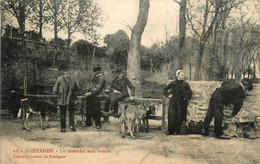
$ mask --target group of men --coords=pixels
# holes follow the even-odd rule
[[[221,87],[217,88],[212,94],[206,116],[204,122],[204,135],[209,135],[209,125],[214,117],[214,132],[217,138],[225,139],[229,137],[223,134],[222,124],[224,105],[234,104],[234,108],[232,114],[233,117],[239,112],[243,104],[246,91],[251,91],[253,87],[251,79],[242,79],[241,84],[231,81],[222,83]],[[192,91],[188,83],[184,80],[185,76],[183,70],[178,70],[176,73],[176,80],[169,83],[164,87],[163,92],[164,95],[170,97],[168,113],[168,130],[167,134],[171,135],[176,134],[180,134],[181,127],[186,121],[188,103],[192,96]],[[58,78],[52,92],[59,95],[58,101],[58,105],[60,109],[61,127],[61,132],[66,132],[66,111],[69,110],[69,126],[72,131],[76,131],[74,124],[74,101],[76,100],[76,96],[75,92],[79,86],[74,78],[69,75],[65,71],[63,75]],[[90,86],[84,95],[86,98],[86,126],[92,126],[92,120],[94,120],[97,129],[101,129],[101,121],[100,117],[101,105],[101,97],[105,87],[105,79],[101,72],[102,68],[98,66],[93,69],[94,74]],[[115,71],[116,75],[110,86],[109,93],[110,97],[105,106],[110,109],[113,113],[118,114],[118,101],[130,96],[135,96],[135,88],[133,85],[125,75],[121,68]],[[131,95],[129,96],[127,87],[129,87],[131,91]],[[107,116],[104,121],[108,121]]]
[[[60,110],[61,128],[61,132],[66,132],[66,111],[69,110],[69,126],[72,131],[76,131],[74,124],[74,110],[75,112],[74,106],[76,98],[76,91],[79,87],[78,82],[67,73],[65,68],[63,68],[64,73],[57,80],[53,89],[54,93],[59,95],[58,100],[58,105]],[[101,128],[101,120],[100,116],[101,112],[101,97],[105,87],[105,79],[102,73],[102,68],[98,66],[93,69],[94,75],[90,84],[84,96],[86,99],[86,126],[92,126],[92,120],[94,120],[96,128],[99,129]],[[117,116],[118,112],[118,101],[122,100],[129,96],[127,89],[128,86],[131,90],[131,96],[134,96],[135,89],[133,85],[125,75],[121,68],[115,70],[116,76],[112,82],[110,88],[110,98],[107,102],[107,108],[111,107],[110,108],[113,113]],[[106,116],[106,122],[108,119]]]

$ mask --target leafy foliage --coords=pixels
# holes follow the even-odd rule
[[[129,47],[130,42],[129,38],[126,33],[122,30],[118,30],[115,34],[110,34],[106,35],[104,39],[104,43],[107,45],[107,49],[106,53],[115,64],[120,66],[126,68],[127,58]]]

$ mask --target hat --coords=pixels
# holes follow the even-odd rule
[[[103,69],[99,66],[93,68],[93,72],[96,72],[101,70]]]
[[[253,87],[252,80],[247,78],[245,78],[241,80],[242,85],[245,86],[247,85],[249,87],[247,88],[249,92],[250,91],[254,88]]]
[[[115,73],[122,73],[123,72],[121,68],[117,68],[115,71]]]
[[[177,76],[182,72],[184,71],[182,70],[177,70],[176,72],[176,76]]]
[[[57,68],[61,71],[68,71],[69,67],[66,65],[63,64],[61,65]]]

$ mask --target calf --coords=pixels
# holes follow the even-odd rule
[[[56,106],[51,100],[47,99],[43,99],[37,100],[33,98],[28,99],[28,98],[21,100],[21,107],[18,113],[18,117],[21,117],[22,119],[23,129],[28,129],[26,130],[30,131],[28,124],[28,118],[31,112],[32,113],[39,112],[40,114],[40,127],[43,129],[41,130],[45,130],[45,128],[50,128],[48,116],[49,116],[51,112],[57,112],[57,108]],[[47,125],[45,126],[44,127],[45,121]]]
[[[152,105],[149,105],[147,109],[146,107],[146,114],[144,118],[142,118],[142,119],[144,126],[144,132],[148,132],[149,130],[149,121],[148,120],[150,115],[155,115],[156,113],[156,107],[153,103]]]
[[[135,107],[132,106],[134,105],[119,105],[119,111],[120,115],[119,120],[121,124],[121,130],[122,138],[126,137],[125,136],[125,130],[127,125],[128,129],[128,130],[133,140],[135,138],[133,132],[134,132],[135,122],[135,115],[136,117],[135,111]]]
[[[125,134],[126,124],[128,128],[128,132],[130,133],[132,139],[136,138],[134,136],[135,127],[136,129],[137,134],[139,134],[139,129],[141,122],[142,119],[146,118],[147,114],[147,104],[135,105],[132,104],[122,105],[123,104],[119,105],[119,109],[120,115],[119,120],[121,124],[121,130],[122,138],[126,137],[125,136]],[[147,118],[148,120],[148,117]]]
[[[77,99],[75,102],[75,115],[80,116],[81,119],[80,122],[81,127],[86,121],[86,107],[85,102],[81,99]],[[76,124],[78,124],[78,120],[76,120]]]

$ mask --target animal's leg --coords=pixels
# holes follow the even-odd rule
[[[20,119],[22,120],[22,128],[25,129],[26,129],[25,124],[25,118]]]
[[[43,116],[40,117],[42,122],[41,124],[43,124],[41,126],[42,130],[45,130],[45,125],[44,127],[45,121],[45,117]]]
[[[125,123],[123,123],[125,122],[121,123],[121,132],[122,138],[125,138]]]
[[[145,118],[142,119],[143,123],[143,132],[146,132],[146,122]]]
[[[131,130],[130,127],[131,129],[130,124],[130,120],[131,119],[127,118],[127,134],[129,135]]]
[[[136,119],[136,130],[138,136],[139,134],[140,124],[140,120],[138,119]]]
[[[134,131],[134,124],[132,120],[131,119],[129,127],[130,131],[131,138],[134,139],[135,138],[133,133]]]
[[[46,127],[46,128],[50,128],[49,121],[49,117],[47,115],[45,118],[47,126]]]
[[[84,121],[84,117],[81,113],[81,126],[83,126]]]
[[[146,125],[147,130],[146,128],[147,133],[149,130],[149,121],[147,117],[146,122],[147,124]]]
[[[28,130],[26,131],[30,131],[28,124],[29,113],[26,113],[25,118],[25,128]]]
[[[41,115],[40,116],[40,127],[43,128],[43,119]]]

